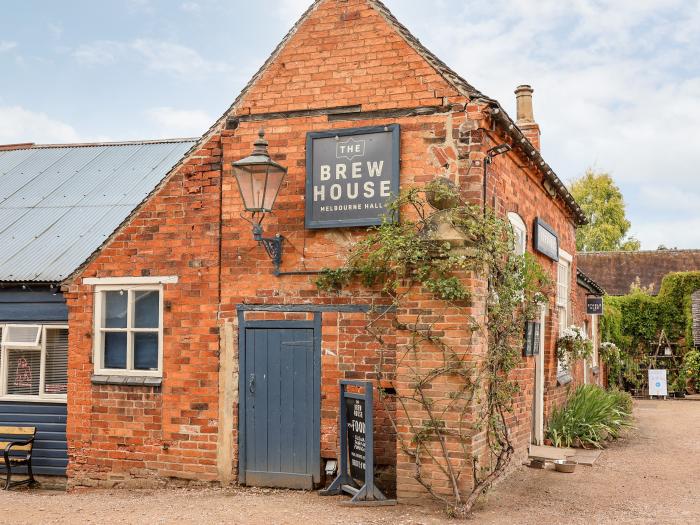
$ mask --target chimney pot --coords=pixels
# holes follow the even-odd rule
[[[533,90],[530,85],[520,85],[515,89],[517,113],[517,125],[534,123],[532,96]]]
[[[530,85],[519,85],[515,91],[516,96],[517,116],[516,123],[526,138],[530,141],[538,152],[540,149],[540,129],[534,118],[532,96],[533,90]]]

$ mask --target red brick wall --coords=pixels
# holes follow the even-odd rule
[[[570,387],[557,385],[557,364],[555,346],[559,330],[556,302],[557,263],[534,250],[533,235],[535,218],[540,218],[551,226],[559,236],[560,247],[574,257],[571,272],[570,289],[572,293],[571,305],[572,313],[578,309],[575,293],[577,288],[576,282],[575,229],[571,216],[559,198],[553,199],[544,190],[541,182],[542,178],[533,166],[513,151],[495,158],[489,169],[487,202],[501,213],[515,212],[522,218],[527,228],[527,251],[536,255],[537,261],[548,273],[552,283],[543,334],[545,341],[545,379],[544,383],[545,427],[547,416],[552,405],[563,403]],[[513,436],[522,455],[530,438],[531,412],[534,389],[535,357],[526,357],[516,375],[520,380],[520,397],[516,399],[517,429]],[[503,137],[490,133],[483,133],[484,148],[489,148],[503,142]],[[576,366],[572,372],[574,385],[583,381],[582,368]]]
[[[171,477],[209,481],[217,479],[219,329],[226,320],[237,324],[237,305],[243,303],[267,305],[302,304],[328,305],[369,304],[386,300],[371,291],[355,288],[336,294],[320,293],[309,275],[273,277],[270,259],[252,239],[250,225],[238,216],[243,211],[230,163],[249,154],[258,129],[264,126],[273,158],[290,169],[273,213],[264,223],[267,232],[285,236],[283,271],[316,269],[340,263],[352,243],[364,230],[304,230],[305,138],[308,131],[397,123],[401,126],[401,185],[423,184],[441,174],[458,183],[466,198],[480,202],[484,150],[506,139],[487,131],[493,128],[483,105],[470,104],[451,87],[363,0],[351,0],[341,4],[331,1],[321,3],[232,110],[233,116],[361,104],[363,111],[432,105],[450,108],[447,112],[421,116],[330,121],[327,115],[247,121],[244,117],[235,130],[216,129],[203,146],[169,177],[162,187],[85,269],[67,290],[71,330],[68,433],[71,484],[124,484]],[[142,275],[178,275],[178,283],[165,285],[164,376],[160,389],[92,385],[92,287],[81,284],[83,277],[132,276]],[[321,456],[334,457],[337,452],[338,378],[377,378],[378,346],[364,331],[364,313],[324,313],[322,323],[322,357]],[[574,253],[573,227],[562,206],[545,195],[537,175],[513,154],[494,161],[488,192],[501,212],[517,210],[531,229],[533,217],[540,216],[558,230],[563,247]],[[529,438],[534,361],[528,358],[517,373],[523,393],[516,401],[514,435],[521,455]],[[387,417],[395,408],[391,403],[378,407],[375,418],[377,464],[396,464],[396,439]],[[405,495],[418,494],[404,459],[400,459],[399,486]],[[389,337],[385,355],[390,377],[396,358],[395,338]],[[548,330],[548,383],[552,391],[552,333]],[[287,319],[307,314],[279,313]],[[247,313],[249,318],[274,314]],[[234,446],[234,469],[238,459]],[[457,323],[466,326],[466,316]]]
[[[211,480],[216,478],[216,435],[219,336],[217,320],[218,279],[219,201],[221,154],[219,138],[213,138],[194,154],[85,269],[69,288],[66,297],[69,310],[70,338],[67,435],[69,450],[68,475],[73,485],[134,483],[133,478],[171,477]],[[178,275],[179,282],[164,286],[164,379],[162,387],[123,387],[91,384],[93,332],[93,286],[82,285],[82,277],[142,276]]]

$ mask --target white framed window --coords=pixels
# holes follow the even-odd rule
[[[68,327],[63,325],[38,325],[0,324],[0,399],[18,401],[46,401],[65,402],[67,398]]]
[[[572,256],[562,249],[558,249],[559,260],[557,263],[557,290],[556,301],[558,317],[559,331],[559,336],[561,337],[570,324],[570,302],[571,276]],[[557,363],[557,371],[559,375],[565,372],[565,365],[559,360]]]
[[[512,226],[514,237],[514,250],[517,255],[525,255],[527,244],[527,228],[522,218],[516,212],[509,212],[507,215],[508,219]]]
[[[162,378],[163,318],[163,289],[161,284],[126,284],[122,286],[115,284],[95,286],[94,309],[94,363],[95,373],[101,375],[153,376]]]
[[[570,255],[563,250],[559,250],[559,260],[557,263],[557,307],[564,309],[564,326],[560,320],[559,326],[564,328],[560,329],[560,334],[568,326],[569,318],[569,305],[571,301],[571,263],[572,259]]]

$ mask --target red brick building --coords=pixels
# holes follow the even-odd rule
[[[541,440],[547,405],[562,400],[567,388],[558,384],[554,345],[560,328],[580,318],[581,298],[576,294],[575,227],[584,220],[581,210],[539,153],[539,128],[532,116],[531,88],[518,87],[518,120],[511,120],[497,101],[487,98],[429,52],[376,0],[318,0],[305,13],[225,113],[94,255],[63,285],[69,310],[68,473],[70,485],[130,486],[163,483],[173,479],[307,487],[321,482],[323,460],[338,457],[338,379],[377,379],[377,346],[364,330],[368,310],[387,301],[377,292],[360,287],[338,294],[320,292],[313,281],[321,267],[340,265],[352,241],[363,236],[364,227],[306,228],[307,133],[373,127],[398,130],[400,187],[422,185],[440,175],[454,182],[466,198],[492,206],[509,217],[520,237],[520,249],[533,252],[558,286],[542,316],[544,327],[540,356],[524,358],[516,376],[522,388],[512,418],[518,457],[525,455],[528,443]],[[265,234],[284,236],[281,272],[275,276],[270,258],[252,237],[232,171],[232,162],[248,156],[262,126],[273,160],[289,169],[273,211],[265,221]],[[411,461],[401,452],[387,413],[395,408],[388,402],[375,410],[375,460],[401,498],[419,497],[425,492],[413,478]],[[467,322],[418,290],[412,300],[430,313],[459,340]],[[482,317],[485,280],[473,278],[469,284],[475,292],[472,315]],[[533,246],[534,230],[557,241],[549,257]],[[270,414],[263,429],[252,415],[252,393]],[[513,150],[492,159],[485,176],[488,150],[506,142]],[[399,364],[392,383],[398,389],[410,382],[409,372]],[[391,338],[397,353],[407,344],[407,335],[397,331]],[[286,463],[285,447],[292,447],[302,466]],[[476,338],[463,345],[477,354],[484,342]],[[473,453],[483,453],[483,436],[473,437]],[[399,432],[406,431],[400,413],[396,413]],[[265,381],[281,383],[276,391]]]

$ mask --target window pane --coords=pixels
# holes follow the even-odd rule
[[[127,313],[128,293],[125,291],[109,291],[104,293],[104,312],[103,327],[108,328],[127,328]]]
[[[159,324],[159,291],[149,290],[151,291],[134,291],[135,310],[134,315],[134,326],[137,328],[158,328]]]
[[[68,347],[68,329],[46,329],[46,351],[44,393],[49,394],[67,394],[67,369]]]
[[[5,342],[8,345],[35,346],[40,344],[41,332],[41,326],[37,325],[9,325],[6,327]]]
[[[124,332],[107,332],[103,334],[104,362],[104,368],[125,369],[126,367],[127,339],[127,334]]]
[[[39,392],[41,353],[39,350],[27,350],[9,349],[7,353],[8,354],[7,373],[7,393],[14,395],[34,395],[38,396]]]
[[[149,332],[143,333],[137,333],[134,333],[134,369],[141,370],[158,370],[158,333]]]

